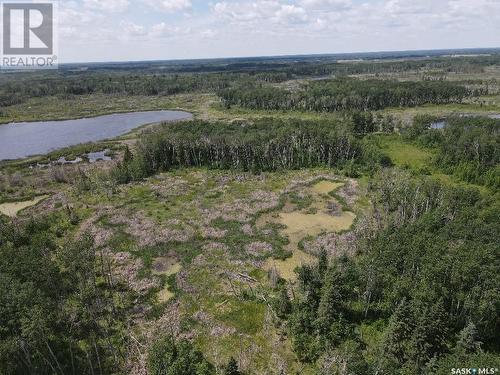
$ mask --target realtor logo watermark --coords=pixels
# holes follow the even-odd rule
[[[2,29],[1,69],[55,69],[58,65],[57,51],[58,47],[57,30],[57,1],[46,0],[37,2],[26,1],[10,1],[1,1],[1,12]]]

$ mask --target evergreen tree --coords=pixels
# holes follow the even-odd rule
[[[198,351],[188,341],[183,340],[178,343],[170,336],[167,336],[154,343],[149,352],[148,359],[148,370],[151,375],[208,375],[215,374],[215,368],[204,358],[202,353]]]
[[[234,357],[231,357],[227,365],[225,366],[224,371],[224,375],[241,375],[237,362]]]
[[[325,334],[329,331],[333,323],[340,318],[340,316],[343,310],[343,294],[342,279],[340,273],[331,267],[325,277],[325,282],[321,291],[321,299],[318,310],[318,326],[321,332]]]
[[[481,351],[481,347],[482,343],[478,340],[478,332],[476,326],[473,322],[469,322],[466,327],[461,330],[458,336],[458,339],[455,350],[461,352],[468,354],[475,353]]]
[[[319,255],[318,260],[318,273],[321,279],[322,278],[323,278],[328,268],[328,256],[327,251],[323,248],[322,248]]]
[[[124,152],[123,163],[127,165],[128,164],[133,161],[133,155],[128,146],[127,144]]]
[[[388,326],[386,330],[383,345],[383,351],[384,355],[395,359],[400,367],[408,360],[408,341],[411,337],[413,330],[413,321],[414,321],[411,308],[408,302],[404,299],[400,303],[390,318]]]
[[[279,288],[279,292],[275,305],[276,313],[280,318],[284,319],[291,313],[292,309],[292,305],[286,286],[282,286]]]

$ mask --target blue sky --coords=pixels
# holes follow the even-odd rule
[[[199,58],[368,51],[476,47],[500,47],[500,0],[215,0],[209,1],[187,0],[59,0],[59,61],[72,62]]]

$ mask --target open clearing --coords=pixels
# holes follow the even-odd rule
[[[299,249],[299,242],[307,237],[315,237],[322,233],[337,232],[348,230],[353,224],[356,217],[355,213],[342,211],[334,215],[326,211],[329,204],[337,205],[334,199],[326,195],[345,185],[345,183],[323,180],[310,187],[306,188],[303,194],[312,196],[311,208],[307,209],[297,210],[293,211],[293,205],[287,202],[283,210],[292,212],[281,212],[277,215],[273,213],[265,215],[258,220],[258,226],[271,222],[277,223],[287,227],[281,231],[288,238],[290,242],[286,247],[288,251],[292,252],[292,257],[285,260],[268,259],[264,265],[265,270],[276,270],[280,276],[287,280],[292,281],[296,279],[295,269],[303,264],[309,264],[314,262],[315,257]]]
[[[44,195],[34,198],[33,200],[18,202],[12,202],[0,204],[0,213],[10,217],[15,217],[21,211],[25,209],[36,205],[49,196]]]
[[[319,194],[327,194],[343,186],[345,184],[342,182],[336,182],[325,180],[323,180],[314,185],[311,190]]]
[[[153,262],[152,269],[152,273],[157,275],[161,275],[168,276],[174,275],[181,271],[182,267],[181,263],[176,261],[174,258],[162,257],[157,259]],[[169,285],[165,283],[164,287],[158,294],[158,299],[160,303],[164,303],[168,301],[174,297],[174,293],[170,290]]]

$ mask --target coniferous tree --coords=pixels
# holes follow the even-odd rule
[[[227,365],[225,366],[224,371],[224,375],[241,375],[241,372],[239,371],[239,367],[237,362],[234,357],[231,357]]]
[[[459,352],[468,353],[466,354],[475,353],[481,351],[481,347],[482,343],[479,340],[478,336],[478,332],[476,326],[473,322],[469,322],[466,327],[461,330],[458,336],[458,339],[455,350]]]
[[[283,319],[285,318],[291,313],[292,309],[292,305],[286,286],[282,286],[279,288],[279,292],[275,306],[276,310],[276,314],[281,318]]]

